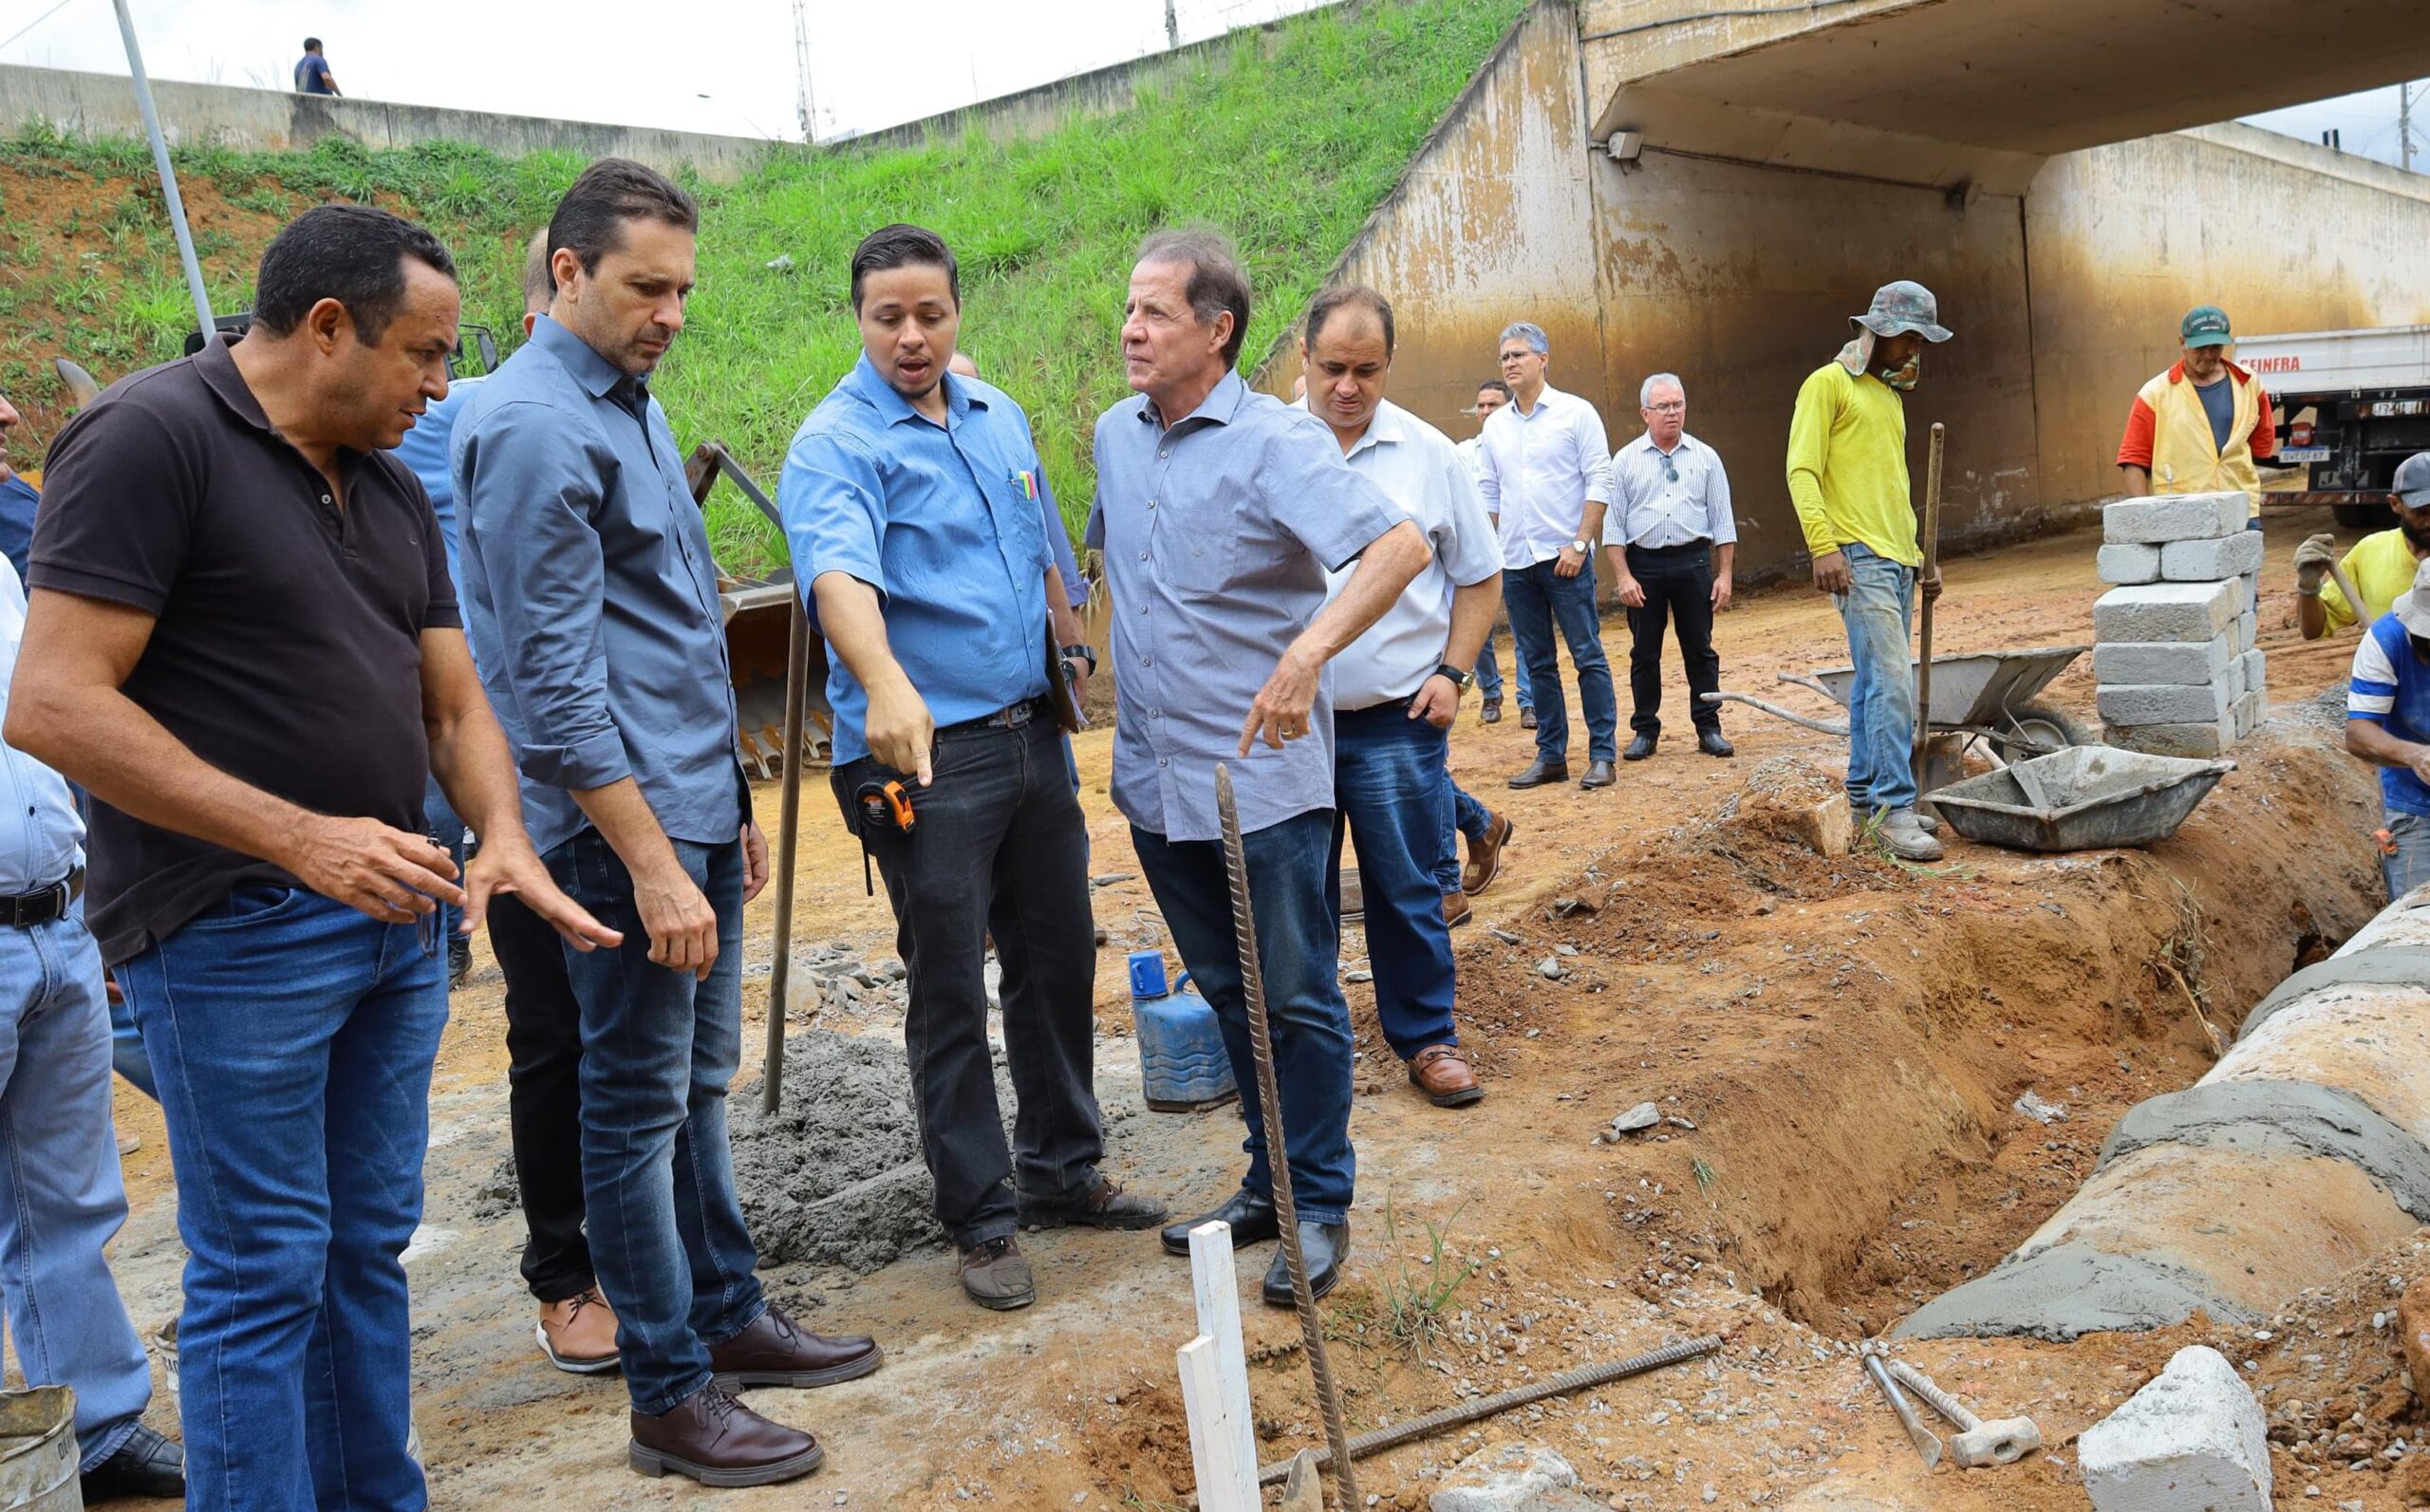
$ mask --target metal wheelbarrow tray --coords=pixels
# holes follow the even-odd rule
[[[2066,711],[2036,700],[2035,697],[2090,647],[2079,644],[1935,656],[1926,724],[1934,734],[1960,736],[1968,745],[1983,739],[2003,763],[2096,742],[2092,732]],[[1812,676],[1781,671],[1777,680],[1812,690],[1844,707],[1849,703],[1856,674],[1852,665],[1819,668]],[[1738,702],[1826,735],[1846,736],[1846,722],[1814,719],[1752,695],[1725,691],[1704,695],[1706,703]]]
[[[1942,819],[1967,839],[2021,849],[2048,852],[2151,845],[2170,837],[2225,774],[2236,769],[2234,761],[2169,757],[2094,744],[2039,756],[1939,789],[1931,797]]]

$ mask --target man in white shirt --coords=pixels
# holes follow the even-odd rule
[[[1479,654],[1474,677],[1481,700],[1480,722],[1498,723],[1502,716],[1503,685],[1493,637],[1489,633]],[[1494,412],[1511,401],[1511,386],[1497,377],[1479,383],[1473,409],[1481,430]],[[1523,660],[1513,655],[1513,672],[1523,729],[1538,728]],[[1483,471],[1480,435],[1456,443],[1473,483]],[[1498,532],[1499,518],[1488,514]]]
[[[1301,352],[1310,385],[1303,402],[1330,427],[1348,462],[1413,520],[1430,549],[1427,563],[1388,611],[1341,653],[1331,669],[1336,741],[1336,818],[1332,865],[1337,878],[1344,829],[1356,849],[1365,906],[1365,929],[1381,1031],[1420,1092],[1438,1107],[1471,1105],[1484,1094],[1458,1046],[1452,1010],[1455,981],[1449,922],[1468,909],[1464,896],[1443,891],[1436,876],[1449,861],[1447,735],[1493,618],[1503,568],[1494,533],[1455,447],[1440,431],[1383,399],[1394,344],[1392,307],[1372,289],[1346,286],[1320,293],[1308,314]],[[1338,594],[1353,569],[1331,572],[1330,591]]]
[[[1504,596],[1519,655],[1525,664],[1538,720],[1538,756],[1509,786],[1523,789],[1568,779],[1568,725],[1554,638],[1556,626],[1571,652],[1589,737],[1588,765],[1580,786],[1592,790],[1613,783],[1617,705],[1599,636],[1593,555],[1612,495],[1605,427],[1592,405],[1547,383],[1548,338],[1539,325],[1513,323],[1502,334],[1498,358],[1514,401],[1492,415],[1481,433],[1478,490],[1487,513],[1498,516],[1505,569]]]
[[[1656,373],[1641,384],[1640,408],[1647,431],[1615,454],[1610,464],[1617,505],[1607,518],[1603,538],[1617,594],[1628,614],[1632,636],[1633,738],[1622,758],[1640,761],[1654,755],[1660,735],[1661,653],[1667,622],[1675,622],[1691,696],[1691,714],[1702,753],[1721,758],[1735,755],[1720,730],[1718,706],[1703,697],[1718,690],[1718,658],[1711,645],[1712,615],[1729,607],[1736,532],[1726,472],[1716,452],[1685,432],[1685,388],[1674,373]]]

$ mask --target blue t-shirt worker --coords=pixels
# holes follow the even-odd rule
[[[2352,663],[2346,742],[2349,753],[2380,768],[2386,837],[2380,846],[2383,868],[2391,902],[2430,879],[2430,561],[2418,569],[2411,590],[2395,598],[2390,609],[2371,625],[2358,645]]]
[[[304,41],[305,53],[292,68],[295,92],[335,97],[341,94],[323,51],[323,43],[318,37],[308,37]]]

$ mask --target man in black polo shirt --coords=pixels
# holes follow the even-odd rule
[[[326,205],[299,216],[265,252],[250,333],[117,383],[55,441],[32,551],[33,595],[5,736],[92,793],[88,921],[141,1029],[170,1131],[186,1266],[180,1372],[191,1506],[286,1512],[333,1505],[408,1512],[428,1500],[411,1455],[407,1283],[399,1257],[421,1215],[427,1090],[447,1007],[435,906],[458,904],[476,928],[494,891],[515,891],[580,949],[619,941],[555,888],[524,831],[512,765],[467,651],[430,502],[389,449],[444,387],[459,308],[450,255],[427,232],[377,209]],[[464,875],[419,831],[427,772],[484,839]]]

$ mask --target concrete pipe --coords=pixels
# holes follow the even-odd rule
[[[2386,908],[2330,959],[2293,974],[2247,1016],[2235,1044],[2196,1085],[2138,1104],[2115,1128],[2093,1174],[2074,1197],[1993,1270],[1925,1305],[1897,1327],[1907,1337],[2029,1335],[2065,1342],[2087,1332],[2153,1329],[2181,1321],[2199,1309],[2219,1322],[2257,1322],[2303,1288],[2323,1284],[2430,1223],[2430,887]]]

